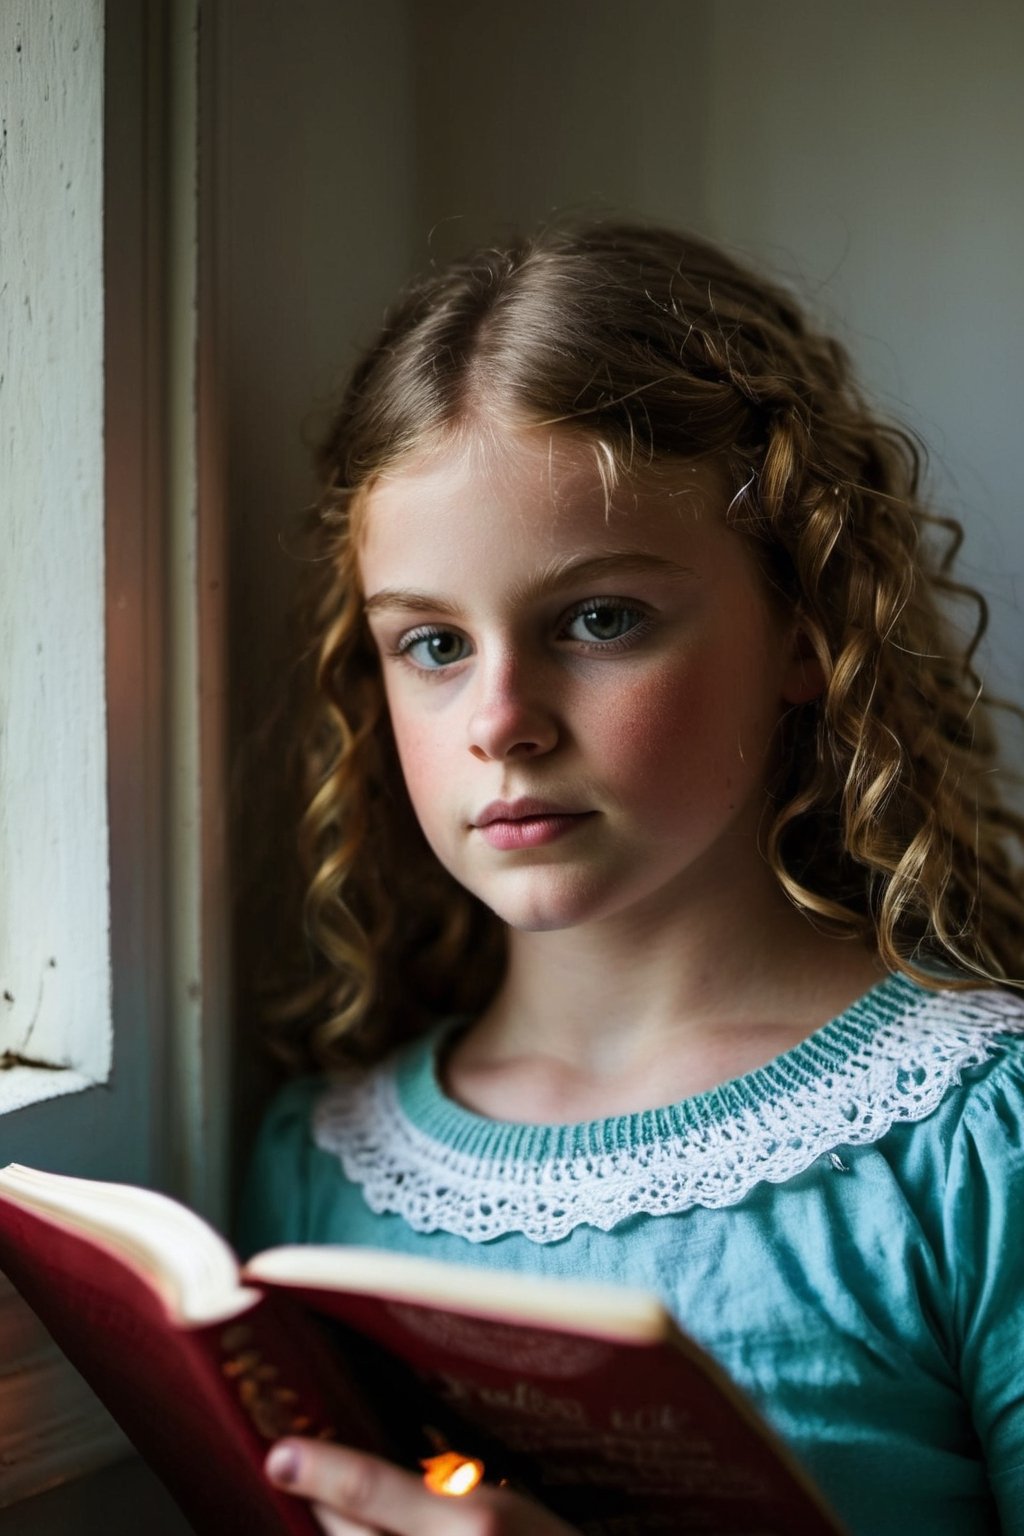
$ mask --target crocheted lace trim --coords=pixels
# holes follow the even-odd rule
[[[393,1063],[335,1079],[314,1109],[313,1130],[316,1145],[339,1158],[349,1181],[362,1185],[365,1200],[376,1213],[397,1213],[418,1232],[442,1230],[478,1243],[516,1232],[538,1243],[553,1243],[584,1223],[606,1231],[632,1215],[678,1213],[695,1206],[723,1208],[741,1201],[759,1182],[786,1182],[829,1154],[825,1167],[844,1168],[836,1149],[874,1143],[896,1123],[920,1121],[932,1113],[963,1071],[980,1064],[992,1054],[1000,1031],[1024,1029],[1024,1016],[1018,999],[990,992],[922,993],[920,1004],[885,1024],[840,1057],[836,1068],[811,1081],[807,1072],[790,1072],[786,1092],[770,1095],[735,1094],[725,1116],[703,1117],[683,1133],[653,1141],[634,1139],[609,1151],[582,1150],[541,1160],[470,1156],[425,1133],[406,1115],[399,1098]]]

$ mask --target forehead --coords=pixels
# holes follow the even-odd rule
[[[482,563],[508,565],[628,548],[674,558],[693,540],[725,531],[720,512],[726,501],[719,471],[713,466],[682,463],[612,483],[610,460],[601,445],[551,428],[533,427],[514,432],[466,437],[439,446],[382,474],[365,496],[359,534],[359,561],[365,588],[436,574],[449,576]]]

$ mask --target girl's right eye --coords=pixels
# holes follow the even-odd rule
[[[455,631],[424,627],[410,632],[402,637],[396,649],[397,654],[421,670],[440,670],[464,659],[470,652],[470,647],[464,637]]]

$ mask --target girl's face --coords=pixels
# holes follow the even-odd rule
[[[633,911],[666,914],[761,869],[757,835],[776,724],[787,705],[816,691],[799,656],[794,628],[772,611],[750,552],[723,521],[723,492],[712,469],[685,465],[664,487],[620,485],[608,507],[593,447],[534,427],[439,450],[381,477],[367,497],[359,560],[369,623],[380,653],[391,720],[409,795],[430,846],[454,877],[516,929],[560,929]]]

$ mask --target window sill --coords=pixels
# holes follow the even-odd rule
[[[32,1104],[97,1086],[94,1079],[77,1070],[60,1068],[52,1069],[18,1065],[0,1071],[0,1115],[27,1107]]]
[[[190,1536],[193,1530],[158,1480],[138,1458],[133,1456],[87,1476],[52,1489],[9,1510],[0,1510],[0,1536],[53,1536],[67,1532],[103,1531],[106,1536],[136,1536],[141,1528],[150,1536]]]
[[[124,1457],[129,1448],[125,1436],[6,1280],[0,1277],[0,1509]]]

